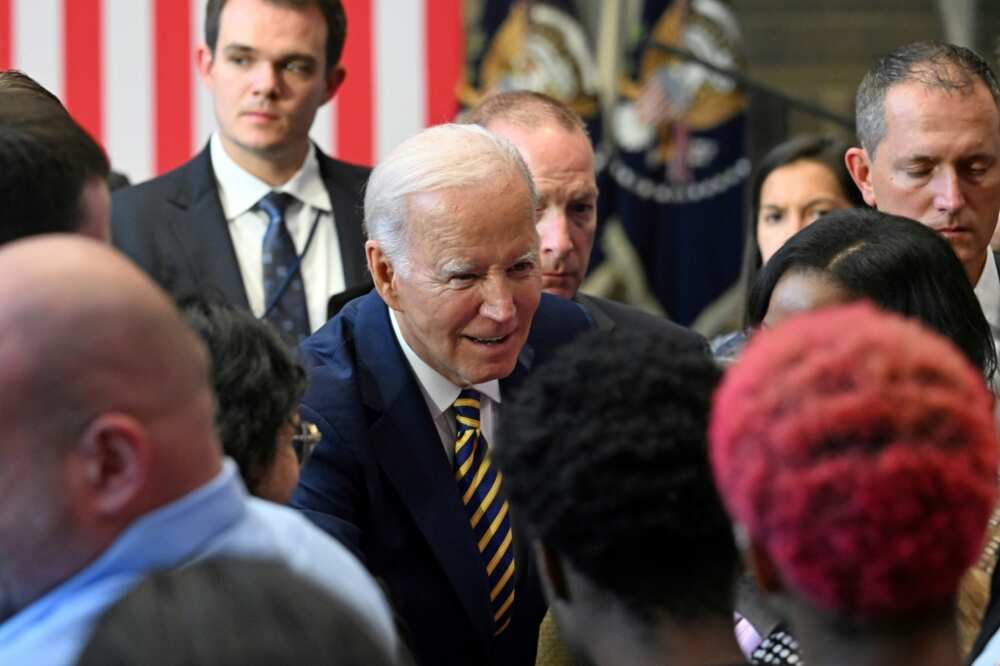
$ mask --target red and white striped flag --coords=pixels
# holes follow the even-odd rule
[[[137,183],[181,164],[202,148],[215,125],[211,99],[194,72],[194,48],[203,38],[204,0],[0,0],[0,69],[21,69],[61,98],[75,118],[107,149],[113,166]],[[450,120],[456,112],[455,89],[462,72],[464,41],[462,30],[462,0],[343,0],[349,23],[343,61],[348,77],[335,98],[318,112],[311,135],[323,149],[348,161],[371,165],[409,135],[428,125]]]

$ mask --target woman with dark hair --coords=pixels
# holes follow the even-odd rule
[[[831,210],[866,205],[845,166],[844,154],[849,145],[833,137],[817,135],[799,135],[776,146],[762,158],[751,180],[751,214],[745,229],[743,266],[739,283],[723,296],[713,310],[726,308],[736,314],[736,320],[719,325],[719,330],[706,330],[695,324],[695,329],[708,336],[721,332],[731,331],[743,317],[746,294],[760,268],[781,245],[797,232]],[[707,313],[703,324],[708,325],[712,315]],[[714,346],[724,344],[724,338]]]
[[[987,379],[991,379],[996,369],[997,361],[990,329],[961,264],[946,241],[933,231],[914,221],[874,210],[857,208],[834,211],[790,239],[763,267],[750,289],[746,321],[747,329],[776,325],[793,314],[847,301],[868,299],[883,309],[916,319],[951,340]]]
[[[826,213],[836,209],[866,206],[845,165],[843,156],[848,147],[846,143],[829,136],[801,135],[783,142],[767,153],[758,166],[751,183],[751,223],[747,225],[744,247],[743,275],[745,284],[750,286],[762,265],[791,237]]]
[[[243,480],[251,494],[280,503],[287,503],[298,482],[299,469],[316,438],[308,426],[300,423],[297,407],[306,386],[305,371],[268,323],[260,321],[247,311],[185,298],[180,304],[189,323],[207,344],[211,356],[212,378],[217,400],[216,424],[225,453],[237,463]]]

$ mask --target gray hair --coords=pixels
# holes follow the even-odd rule
[[[523,178],[529,189],[533,208],[538,200],[529,171],[516,147],[507,139],[476,125],[444,124],[426,129],[403,142],[373,170],[366,189],[364,205],[365,230],[369,238],[377,242],[396,270],[405,274],[408,268],[407,202],[410,196],[448,188],[467,186],[499,181],[516,175]]]
[[[927,87],[964,94],[971,94],[977,82],[983,83],[989,91],[995,104],[1000,111],[1000,88],[995,75],[987,62],[968,48],[935,41],[922,41],[899,47],[876,62],[863,79],[858,89],[855,101],[857,137],[870,158],[874,159],[875,151],[886,133],[884,101],[889,89],[894,85],[909,82],[917,82]]]

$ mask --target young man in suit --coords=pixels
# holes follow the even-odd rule
[[[630,329],[686,341],[693,347],[704,348],[704,341],[697,335],[661,317],[656,317],[625,304],[580,293],[579,288],[587,272],[597,226],[597,190],[593,149],[583,121],[576,113],[557,100],[540,93],[528,91],[510,91],[488,97],[469,113],[466,120],[484,127],[510,140],[519,150],[530,170],[539,196],[539,212],[537,227],[540,239],[543,288],[546,292],[576,301],[587,312],[600,330]]]
[[[500,664],[512,666],[533,664],[539,624],[546,610],[533,563],[513,531],[501,479],[488,456],[503,401],[530,370],[545,361],[556,347],[590,326],[584,312],[572,302],[541,293],[541,267],[534,212],[536,199],[530,175],[515,147],[506,140],[474,125],[444,125],[427,129],[400,145],[371,175],[365,201],[368,265],[377,290],[352,302],[299,349],[311,381],[299,413],[319,427],[323,437],[305,468],[292,502],[320,526],[353,549],[385,586],[405,627],[419,665]]]
[[[346,20],[340,0],[208,0],[204,43],[196,51],[197,70],[213,97],[218,129],[202,152],[180,168],[144,184],[115,193],[112,210],[112,240],[166,288],[176,292],[195,292],[246,308],[273,322],[289,344],[295,344],[325,322],[328,297],[366,280],[359,209],[368,169],[331,159],[311,144],[308,134],[317,110],[332,98],[346,75],[339,62],[346,32]]]

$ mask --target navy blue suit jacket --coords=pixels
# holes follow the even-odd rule
[[[248,310],[249,305],[237,259],[220,200],[209,149],[207,145],[196,157],[173,171],[135,186],[118,190],[112,195],[111,234],[113,244],[146,271],[158,284],[175,295],[199,294],[212,301],[220,301]],[[330,196],[347,288],[368,282],[362,225],[363,191],[370,169],[332,159],[316,148],[321,175]]]
[[[303,472],[292,502],[316,524],[351,548],[385,586],[419,664],[529,666],[534,664],[538,627],[546,609],[535,565],[524,539],[516,538],[517,571],[513,623],[499,638],[493,638],[493,620],[486,575],[454,476],[422,394],[394,334],[386,306],[375,290],[345,306],[340,314],[300,345],[300,355],[310,374],[309,388],[301,406],[301,417],[318,425],[323,437]],[[506,397],[531,368],[543,362],[557,347],[591,326],[584,312],[573,302],[543,294],[528,340],[511,375],[499,382]]]

